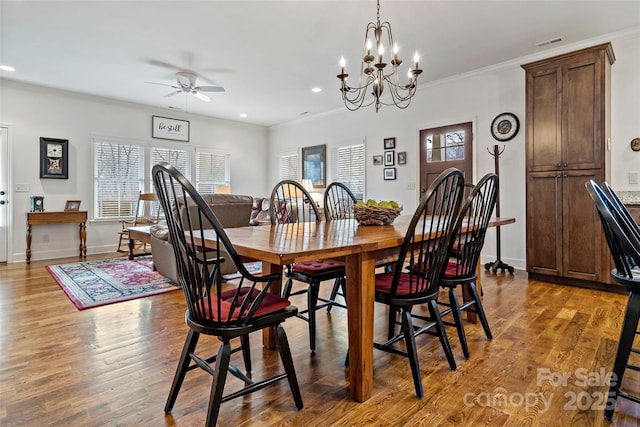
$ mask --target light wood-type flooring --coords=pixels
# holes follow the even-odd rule
[[[528,281],[524,271],[516,271],[515,276],[483,274],[484,303],[495,339],[487,341],[479,324],[466,325],[471,357],[465,361],[454,328],[447,328],[458,366],[456,372],[449,369],[437,338],[423,334],[417,341],[425,395],[422,401],[416,398],[407,359],[375,350],[373,397],[361,404],[349,398],[348,372],[343,363],[347,347],[346,311],[338,308],[318,313],[318,341],[316,354],[309,352],[307,323],[295,318],[285,322],[305,407],[297,412],[286,381],[258,392],[223,404],[219,419],[219,426],[419,426],[569,426],[628,426],[640,424],[640,405],[620,399],[613,423],[604,421],[602,415],[608,389],[606,374],[612,366],[627,295]],[[165,414],[163,409],[187,328],[184,322],[185,305],[180,291],[82,311],[76,309],[43,267],[49,263],[76,262],[77,258],[0,266],[0,426],[203,426],[212,377],[198,370],[188,374],[172,414]],[[260,334],[252,337],[253,378],[281,370],[276,350],[262,350]],[[386,335],[386,309],[375,305],[376,337],[382,340]],[[640,391],[640,384],[629,374],[623,386]],[[200,341],[210,350],[216,349],[216,339],[204,338]],[[226,390],[241,386],[237,380],[230,376]],[[243,367],[240,354],[234,354],[231,361]]]

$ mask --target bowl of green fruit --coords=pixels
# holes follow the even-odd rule
[[[392,223],[398,215],[400,215],[402,208],[396,201],[381,201],[377,202],[370,198],[367,202],[359,201],[353,207],[354,217],[359,224],[364,225],[388,225]]]

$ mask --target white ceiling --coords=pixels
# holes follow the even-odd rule
[[[374,0],[300,1],[12,1],[0,0],[0,64],[15,66],[16,72],[0,72],[3,78],[166,108],[171,107],[187,112],[269,126],[300,118],[302,113],[315,114],[343,107],[338,88],[339,57],[346,56],[348,73],[357,75],[366,24],[375,20],[376,6]],[[402,59],[409,64],[415,50],[421,54],[422,84],[584,40],[640,26],[640,0],[622,1],[427,1],[381,0],[381,20],[390,22]],[[144,82],[175,84],[175,73],[182,70],[192,71],[201,76],[200,85],[224,85],[226,93],[211,93],[212,102],[206,103],[186,94],[165,98],[172,88]],[[563,36],[563,42],[540,48],[535,43]],[[322,93],[311,93],[311,87],[323,88]]]

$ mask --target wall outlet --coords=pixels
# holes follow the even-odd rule
[[[30,185],[28,184],[15,184],[15,192],[18,193],[28,193],[30,190]]]
[[[416,183],[414,182],[408,182],[407,185],[407,190],[415,190],[416,188]]]
[[[637,171],[633,171],[628,173],[628,183],[631,184],[638,184],[639,182],[639,174]]]

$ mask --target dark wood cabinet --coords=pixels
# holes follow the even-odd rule
[[[609,103],[609,69],[615,58],[609,43],[524,65],[526,73],[526,166],[527,170],[526,191],[527,272],[560,278],[609,283],[607,248],[593,203],[584,186],[590,178],[599,183],[606,179],[606,156],[609,131],[608,125]]]

